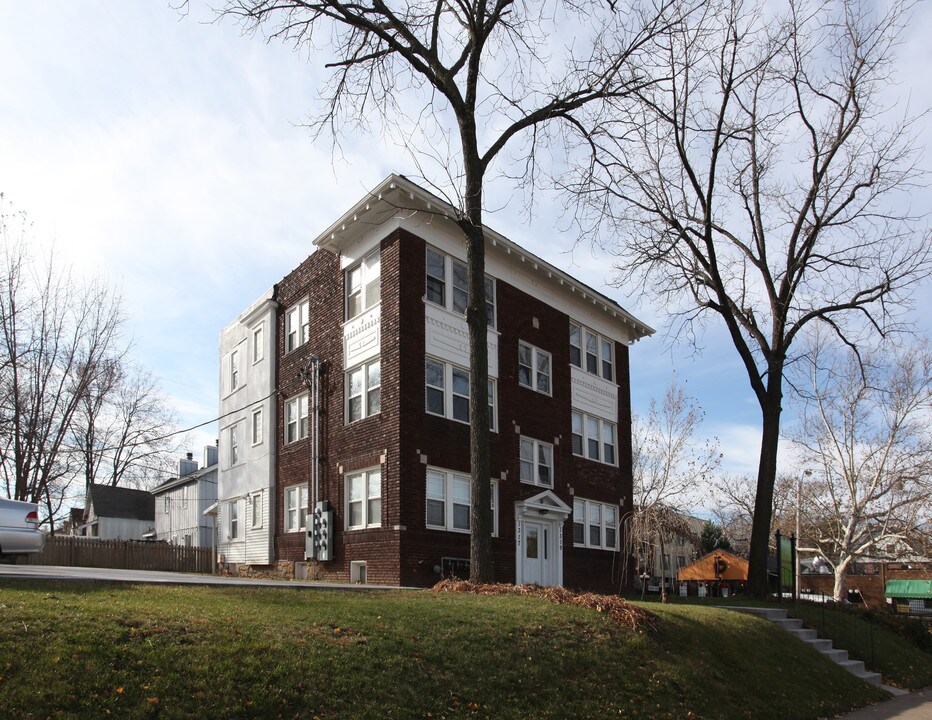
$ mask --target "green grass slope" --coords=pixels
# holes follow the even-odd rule
[[[882,695],[763,620],[711,608],[690,606],[652,607],[661,617],[657,632],[641,634],[618,626],[594,611],[533,598],[437,594],[63,584],[13,581],[0,586],[0,700],[3,717],[238,718],[698,718],[815,719],[881,699]]]

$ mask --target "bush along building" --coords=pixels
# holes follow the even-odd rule
[[[221,412],[218,552],[229,570],[339,581],[428,586],[448,575],[468,575],[470,503],[468,401],[469,374],[464,241],[450,206],[404,178],[393,174],[315,240],[316,250],[221,333]],[[497,581],[613,591],[622,585],[621,518],[630,509],[632,492],[629,346],[653,331],[618,304],[486,228],[490,433],[494,571]]]

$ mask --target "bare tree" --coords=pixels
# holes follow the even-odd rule
[[[928,422],[932,416],[932,349],[927,342],[903,349],[860,358],[846,348],[832,347],[822,340],[805,359],[806,383],[798,386],[804,402],[801,430],[794,439],[804,451],[802,461],[811,474],[806,481],[802,551],[814,552],[826,558],[834,569],[834,600],[841,601],[850,564],[867,555],[893,560],[912,546],[928,543],[932,511],[932,431]]]
[[[460,211],[455,220],[465,236],[468,282],[467,321],[470,341],[471,579],[480,583],[492,580],[487,387],[488,371],[483,220],[485,180],[494,162],[510,147],[518,159],[510,170],[533,186],[536,170],[535,148],[564,130],[577,129],[580,109],[607,98],[624,96],[643,85],[639,58],[652,38],[665,24],[666,0],[646,1],[626,12],[613,3],[546,2],[417,0],[405,2],[326,0],[230,0],[222,13],[239,19],[247,31],[258,31],[308,51],[330,52],[325,66],[333,70],[330,84],[321,91],[322,109],[312,126],[337,138],[379,121],[398,142],[404,142],[415,163],[432,162],[437,168],[433,186],[458,198],[450,203]],[[428,147],[405,140],[431,127],[435,141]],[[562,32],[571,25],[576,32],[568,37]]]
[[[101,362],[119,340],[119,332],[123,319],[118,296],[99,282],[81,286],[56,266],[52,257],[42,266],[32,261],[26,250],[29,228],[25,214],[9,216],[0,214],[0,255],[4,274],[0,278],[0,353],[8,359],[0,371],[0,400],[3,422],[0,426],[0,470],[8,497],[45,504],[50,523],[60,508],[64,491],[74,473],[67,442],[70,436],[71,424],[83,395],[99,376]]]
[[[151,373],[131,364],[125,352],[121,355],[103,361],[100,372],[81,397],[73,422],[73,450],[79,456],[86,488],[90,483],[128,486],[147,486],[170,471],[169,465],[182,447],[184,439],[172,433],[176,422]]]
[[[793,343],[806,326],[821,322],[854,347],[873,331],[883,334],[897,328],[897,311],[904,307],[914,286],[929,275],[931,241],[910,214],[907,194],[919,176],[913,124],[886,104],[893,77],[894,51],[908,12],[904,3],[874,10],[856,0],[830,0],[816,4],[795,0],[779,15],[739,0],[707,3],[667,33],[664,50],[656,55],[658,83],[646,84],[637,104],[616,103],[612,113],[592,120],[587,152],[596,149],[596,159],[567,185],[581,199],[580,223],[598,222],[612,233],[620,284],[646,292],[674,315],[671,333],[695,342],[703,320],[716,318],[723,324],[742,364],[761,410],[762,434],[750,548],[749,589],[755,595],[767,594],[766,564],[783,404],[785,370],[797,355]]]
[[[748,554],[754,516],[756,479],[745,475],[732,475],[722,474],[713,479],[711,486],[714,490],[715,501],[712,510],[716,520],[732,543],[734,552],[744,555]],[[795,515],[797,506],[796,491],[796,476],[780,471],[775,481],[773,493],[773,509],[769,531],[769,537],[773,540],[775,532],[779,529],[785,538],[795,533]]]
[[[659,405],[652,399],[646,419],[634,418],[632,426],[633,483],[634,495],[633,511],[625,518],[627,551],[646,568],[658,547],[660,556],[661,599],[666,602],[666,570],[663,561],[667,545],[675,538],[691,539],[694,534],[688,523],[686,506],[718,466],[721,456],[716,442],[698,442],[696,436],[703,414],[697,403],[674,378]]]
[[[29,254],[30,226],[25,214],[0,214],[0,349],[0,476],[6,496],[43,504],[51,530],[75,481],[135,484],[149,478],[178,450],[169,437],[173,419],[151,376],[130,364],[127,345],[121,335],[124,319],[119,295],[100,281],[81,285],[51,257],[41,263]]]

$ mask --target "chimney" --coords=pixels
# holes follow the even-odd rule
[[[179,477],[186,476],[198,470],[198,463],[193,458],[193,452],[187,452],[185,458],[179,461]]]
[[[218,449],[216,445],[212,446],[209,445],[204,447],[203,462],[204,467],[208,467],[217,464],[218,460]]]

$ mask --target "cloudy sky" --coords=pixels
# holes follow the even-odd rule
[[[314,63],[277,43],[243,35],[229,22],[215,23],[205,4],[195,0],[184,17],[163,0],[50,1],[39,4],[0,0],[0,188],[6,209],[26,210],[35,225],[34,240],[52,246],[84,276],[102,276],[122,291],[137,358],[157,375],[186,427],[216,417],[218,401],[218,334],[224,325],[311,252],[311,240],[389,172],[417,175],[404,150],[380,137],[347,138],[337,153],[325,141],[315,144],[303,124],[322,76]],[[726,340],[711,330],[698,356],[689,345],[669,347],[662,339],[650,338],[631,349],[634,411],[644,412],[651,396],[660,396],[674,371],[706,410],[705,434],[719,437],[731,472],[756,472],[759,412]],[[519,197],[498,184],[486,223],[515,241],[609,295],[662,332],[666,321],[658,309],[611,289],[607,259],[553,238],[558,219],[546,198],[529,220]],[[932,9],[921,3],[902,48],[899,97],[916,109],[932,107],[932,85],[927,79],[932,60]],[[215,429],[193,435],[191,451],[213,440]],[[916,205],[930,207],[932,194],[922,191]]]

